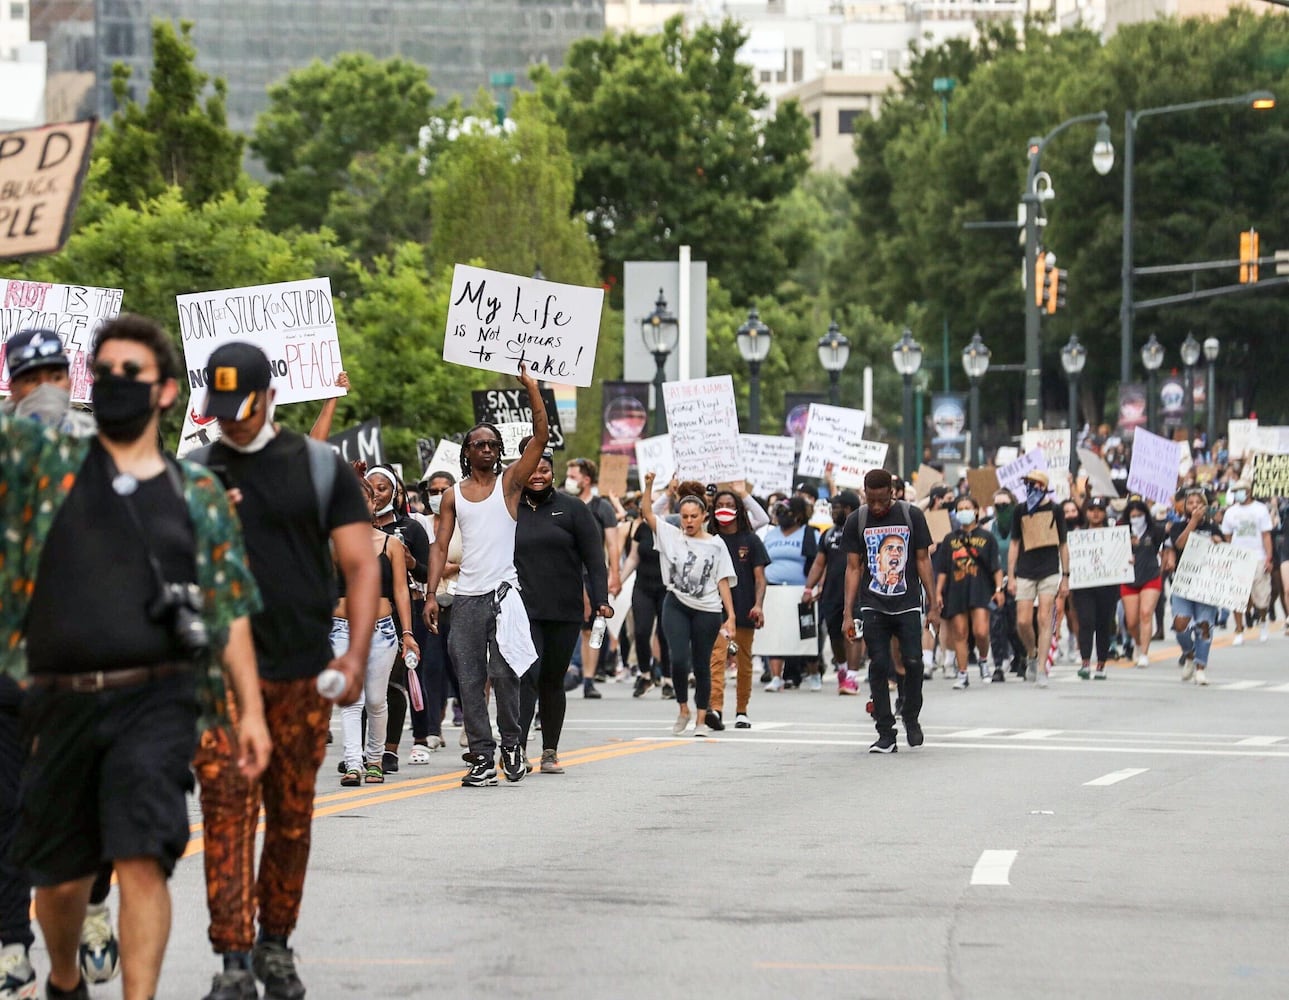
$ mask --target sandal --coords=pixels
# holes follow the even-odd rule
[[[409,765],[425,765],[430,763],[431,759],[431,754],[429,746],[424,744],[415,744],[412,748],[409,754],[408,761]]]
[[[365,783],[375,784],[384,783],[385,779],[385,774],[380,765],[375,763],[370,763],[366,765],[364,779]]]
[[[359,771],[355,769],[351,769],[346,772],[340,781],[341,786],[352,787],[360,785],[360,775]]]

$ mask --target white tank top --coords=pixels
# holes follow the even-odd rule
[[[498,477],[491,494],[480,502],[466,500],[458,487],[455,498],[456,515],[461,534],[462,559],[456,589],[457,596],[478,596],[493,593],[503,581],[518,590],[519,582],[514,562],[515,542],[517,524],[506,505],[502,477]]]

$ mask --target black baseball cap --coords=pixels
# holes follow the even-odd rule
[[[818,500],[819,491],[817,486],[800,480],[794,487],[793,492],[807,494]]]
[[[205,406],[205,416],[240,421],[250,416],[258,399],[269,389],[272,376],[269,360],[259,348],[249,343],[235,342],[221,345],[209,357],[206,370],[207,392]]]
[[[11,380],[27,372],[46,367],[60,367],[68,370],[70,364],[58,334],[48,329],[28,329],[13,335],[7,342],[5,354],[9,367]]]

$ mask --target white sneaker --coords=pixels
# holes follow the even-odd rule
[[[822,691],[822,681],[820,676],[816,674],[807,677],[806,682],[806,691],[817,692]]]
[[[1233,639],[1232,646],[1238,646],[1243,645],[1244,641],[1244,636],[1243,632],[1237,632]]]
[[[1143,654],[1138,657],[1136,664],[1136,667],[1142,669],[1147,668],[1150,662],[1148,656]]]
[[[1197,668],[1195,672],[1195,684],[1202,686],[1207,686],[1208,684],[1205,670],[1201,668]]]
[[[1268,641],[1269,637],[1269,630],[1268,626],[1265,622],[1260,626],[1259,639],[1260,644]]]
[[[744,729],[751,729],[751,724],[747,714],[738,714],[736,717],[735,728]]]
[[[960,670],[952,687],[956,690],[963,690],[967,689],[969,683],[967,673]]]
[[[1048,685],[1048,672],[1044,667],[1040,666],[1037,671],[1037,686],[1040,688],[1046,688]]]
[[[784,682],[782,677],[776,676],[762,689],[768,693],[773,693],[782,691],[784,687]]]
[[[1182,676],[1181,678],[1183,682],[1189,682],[1193,680],[1197,669],[1195,662],[1193,658],[1187,658],[1182,670]]]
[[[0,1000],[36,1000],[40,995],[39,983],[30,961],[26,947],[19,942],[0,948]]]
[[[86,981],[97,984],[108,982],[117,976],[120,970],[118,942],[113,930],[110,911],[106,904],[89,905],[82,927],[79,951],[79,965]]]

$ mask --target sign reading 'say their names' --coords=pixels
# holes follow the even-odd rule
[[[536,378],[566,385],[591,386],[604,290],[557,283],[459,264],[455,266],[444,343],[444,361],[507,374],[515,374],[522,362]]]

